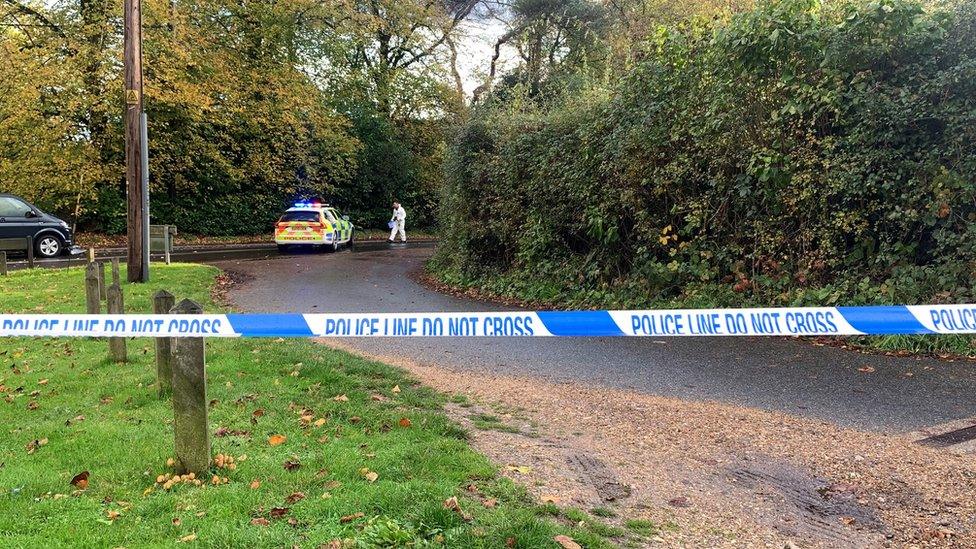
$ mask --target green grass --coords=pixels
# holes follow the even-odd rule
[[[640,519],[630,519],[625,522],[625,527],[629,530],[641,535],[646,536],[655,535],[660,531],[660,527],[655,523],[651,521]]]
[[[108,364],[106,341],[85,339],[6,339],[0,341],[0,547],[64,546],[109,547],[172,546],[191,535],[193,544],[209,546],[316,546],[334,539],[353,539],[362,547],[400,546],[501,547],[512,537],[516,547],[553,547],[552,536],[564,532],[586,547],[605,547],[609,544],[589,530],[564,526],[539,513],[524,489],[497,475],[495,467],[465,444],[466,434],[440,411],[447,398],[413,382],[401,370],[307,342],[246,339],[210,339],[207,344],[208,395],[211,433],[223,428],[235,434],[212,437],[213,452],[237,457],[237,470],[215,470],[231,482],[220,486],[179,486],[167,492],[155,483],[173,452],[172,405],[155,397],[152,340],[129,340],[129,364]],[[0,280],[0,312],[75,312],[83,310],[81,269],[17,272]],[[209,300],[215,269],[199,266],[154,266],[151,284],[125,286],[127,311],[150,311],[150,294],[161,288],[206,304],[207,311],[220,310]],[[464,488],[473,482],[484,496],[497,498],[498,506],[488,509]],[[474,518],[470,523],[442,503],[454,495]],[[90,471],[88,489],[76,490],[69,481],[81,471]],[[320,426],[301,421],[302,411],[325,422]],[[288,437],[282,445],[270,446],[267,437],[278,434]],[[363,478],[362,467],[379,474],[375,483]],[[273,508],[288,507],[288,513],[277,519],[270,514]],[[45,438],[47,443],[28,453],[28,444]],[[298,492],[306,497],[289,504],[285,499]],[[340,518],[358,513],[364,517],[343,523]],[[285,470],[285,461],[301,463],[297,469]],[[254,518],[268,519],[269,526],[251,524]],[[349,401],[333,400],[344,393]]]
[[[492,430],[511,433],[518,433],[522,432],[519,428],[503,423],[499,417],[489,414],[481,413],[479,414],[474,414],[469,417],[476,428],[483,430]]]

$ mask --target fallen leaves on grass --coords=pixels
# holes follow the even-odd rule
[[[340,394],[333,398],[334,401],[341,402],[348,402],[349,400],[348,396],[344,394]]]
[[[259,518],[254,518],[250,521],[252,525],[268,527],[270,523],[267,519],[262,517],[257,517]]]
[[[34,453],[38,449],[43,446],[47,445],[49,439],[45,438],[40,439],[36,439],[29,442],[26,446],[27,454],[30,455]]]
[[[293,471],[298,469],[302,465],[297,457],[292,457],[292,458],[284,462],[283,466],[285,470],[289,471]]]
[[[326,419],[324,418],[320,418],[314,422],[314,424],[316,427],[320,427],[322,426],[326,423]]]
[[[461,507],[456,497],[452,496],[451,498],[446,499],[443,503],[443,508],[449,510],[453,511],[459,515],[465,522],[470,522],[474,518],[469,514],[464,512]]]
[[[497,499],[493,498],[490,498],[483,501],[482,504],[485,508],[492,508],[496,507],[497,503]]]
[[[543,495],[540,499],[542,503],[546,503],[557,504],[560,500],[560,498],[556,496],[552,495]]]
[[[353,514],[344,516],[340,518],[340,523],[345,524],[364,517],[366,515],[362,512],[358,512]]]
[[[562,547],[565,549],[582,549],[582,547],[570,537],[565,535],[558,535],[553,538],[554,542],[555,541]]]
[[[65,426],[70,426],[71,424],[81,422],[85,420],[85,416],[83,415],[79,415],[65,422]]]
[[[269,445],[273,446],[277,446],[283,444],[287,439],[286,435],[277,434],[269,436],[268,441]]]
[[[188,535],[184,536],[179,539],[179,542],[184,543],[188,543],[193,541],[197,539],[197,533],[193,533]]]
[[[110,510],[106,510],[106,516],[109,521],[114,521],[120,517],[121,513],[117,511],[109,509]]]
[[[401,391],[399,385],[395,385],[391,390],[391,392],[395,394],[399,394]]]
[[[306,495],[301,492],[294,492],[288,496],[285,500],[286,503],[292,505],[304,499],[305,499]]]
[[[370,471],[368,468],[364,467],[359,470],[360,475],[370,483],[375,482],[378,478],[378,474],[374,471]]]
[[[398,423],[400,427],[404,428],[408,428],[412,426],[412,422],[409,418],[405,417],[401,417]]]
[[[89,484],[89,479],[90,473],[86,470],[76,475],[71,479],[70,484],[81,490],[85,490]]]
[[[517,472],[523,474],[529,474],[532,470],[532,468],[528,466],[523,466],[507,465],[506,470],[513,472]]]
[[[238,436],[243,437],[250,437],[250,431],[236,430],[229,429],[225,427],[219,427],[214,433],[214,437]]]
[[[270,510],[270,516],[273,518],[279,518],[283,517],[289,513],[290,508],[286,507],[275,507]]]
[[[857,369],[859,370],[857,371],[864,373],[872,373],[876,371],[874,367],[870,366],[865,366]]]
[[[257,478],[250,483],[250,487],[253,491],[253,489],[258,489],[261,485],[261,483]]]

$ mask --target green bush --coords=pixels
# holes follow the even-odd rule
[[[583,305],[636,305],[674,301],[692,304],[834,304],[972,301],[976,253],[976,11],[971,1],[929,9],[912,0],[824,3],[808,0],[787,0],[764,4],[728,19],[663,27],[649,37],[634,68],[605,94],[584,94],[545,105],[498,100],[483,105],[456,135],[448,155],[442,205],[443,245],[432,266],[453,282],[479,284],[503,293]]]

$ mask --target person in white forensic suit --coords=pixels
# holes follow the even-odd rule
[[[396,234],[399,233],[402,242],[406,242],[405,225],[406,212],[399,202],[393,201],[393,216],[391,220],[394,224],[391,230],[390,236],[388,240],[391,243],[395,241]]]

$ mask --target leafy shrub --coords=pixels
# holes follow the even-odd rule
[[[649,37],[634,70],[614,84],[606,99],[569,98],[547,105],[495,101],[482,106],[457,134],[448,155],[441,213],[445,244],[431,265],[454,281],[481,284],[511,295],[538,295],[575,304],[641,304],[671,300],[702,304],[758,302],[768,304],[966,301],[976,298],[972,281],[976,265],[976,45],[976,10],[970,1],[929,9],[912,0],[822,3],[811,0],[782,0],[721,20],[662,27]]]

